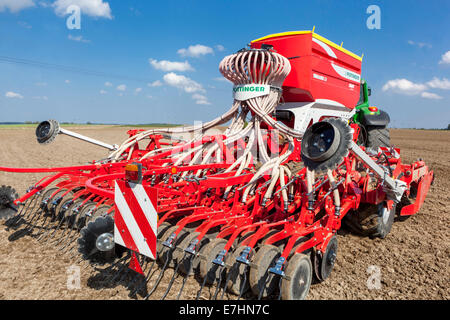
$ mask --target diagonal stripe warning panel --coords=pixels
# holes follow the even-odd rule
[[[122,181],[115,181],[115,204],[117,209],[115,216],[115,240],[117,244],[121,244],[130,249],[153,259],[156,257],[156,237],[157,213],[154,207],[142,185],[138,184],[129,183]]]

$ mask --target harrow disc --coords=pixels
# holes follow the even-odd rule
[[[15,215],[17,211],[18,207],[18,206],[14,204],[14,199],[15,201],[18,197],[16,190],[9,186],[3,186],[1,187],[0,188],[0,219],[8,219]]]
[[[274,292],[278,285],[278,279],[272,274],[268,272],[269,268],[275,265],[276,261],[281,255],[281,250],[273,245],[263,245],[254,256],[253,263],[250,269],[250,275],[249,280],[252,291],[256,296],[264,298],[270,295]]]
[[[314,265],[314,274],[319,282],[323,281],[328,278],[331,273],[335,263],[337,254],[338,245],[336,236],[333,236],[329,242],[325,251],[322,256],[317,253],[313,255]]]
[[[104,251],[99,249],[99,245],[103,245],[98,243],[104,235],[113,235],[114,229],[114,220],[110,217],[98,217],[93,221],[89,222],[88,225],[81,229],[80,236],[78,240],[78,251],[83,255],[83,259],[87,260],[92,263],[101,264],[112,262],[115,257],[114,250],[115,252],[115,247],[109,250]]]
[[[281,288],[281,296],[283,300],[304,300],[308,293],[311,285],[312,279],[312,266],[310,258],[304,254],[295,254],[289,261],[285,272],[286,278],[282,279]]]
[[[224,248],[228,240],[221,238],[214,239],[205,246],[203,252],[203,256],[200,262],[199,269],[200,275],[204,280],[206,277],[206,283],[212,284],[220,278],[220,272],[221,268],[217,265],[212,262],[217,256]]]

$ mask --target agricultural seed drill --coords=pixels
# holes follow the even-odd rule
[[[33,169],[0,168],[8,172],[45,172],[49,174],[32,185],[20,199],[13,188],[4,186],[0,190],[1,215],[9,228],[21,231],[57,247],[74,257],[78,255],[95,265],[128,266],[141,276],[131,289],[135,293],[143,291],[148,299],[160,284],[166,268],[174,268],[173,276],[165,288],[163,299],[169,295],[178,276],[183,277],[182,284],[175,291],[177,299],[181,297],[186,280],[191,276],[199,281],[198,298],[202,297],[204,287],[208,285],[211,298],[227,294],[260,298],[304,299],[308,294],[312,280],[323,281],[330,275],[337,256],[337,232],[343,223],[358,234],[383,238],[390,232],[396,212],[405,217],[418,212],[432,183],[433,173],[422,160],[409,164],[402,164],[399,149],[390,146],[387,114],[368,104],[370,90],[360,76],[362,58],[309,30],[270,35],[251,42],[250,46],[224,58],[218,67],[223,76],[234,84],[232,106],[225,114],[200,126],[128,131],[129,138],[120,145],[109,145],[61,128],[55,120],[44,121],[35,129],[38,143],[49,143],[59,134],[66,134],[105,147],[111,151],[108,157],[85,166]],[[221,134],[208,134],[214,127],[228,124]],[[188,140],[172,139],[174,135],[190,133]]]

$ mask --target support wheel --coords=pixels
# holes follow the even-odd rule
[[[228,240],[221,238],[216,238],[210,242],[206,245],[203,252],[203,256],[201,259],[199,267],[200,275],[203,279],[206,277],[206,283],[211,284],[215,282],[220,276],[219,270],[222,269],[217,265],[212,262],[217,256],[224,248]]]
[[[277,260],[281,255],[280,249],[272,245],[263,245],[254,256],[253,263],[250,269],[250,285],[253,293],[258,297],[265,298],[272,294],[278,286],[278,277],[276,277],[268,271],[270,267],[274,266]]]
[[[198,267],[200,262],[199,253],[200,255],[204,247],[209,241],[208,237],[203,237],[201,241],[198,242],[195,249],[196,253],[193,257],[188,252],[185,256],[185,251],[188,247],[200,234],[200,232],[193,232],[188,235],[180,242],[179,247],[183,252],[180,258],[179,263],[181,263],[179,269],[181,273],[192,275]],[[183,259],[181,258],[186,257]]]
[[[395,203],[390,210],[388,209],[385,201],[377,205],[368,205],[355,212],[353,212],[344,219],[347,226],[354,232],[363,236],[369,236],[370,238],[374,238],[378,237],[383,239],[387,236],[391,229],[394,221],[396,208],[395,210]]]
[[[242,294],[246,292],[250,287],[248,274],[244,274],[246,272],[248,273],[248,268],[246,268],[246,265],[236,260],[242,253],[246,246],[238,246],[230,256],[228,261],[231,266],[228,270],[229,274],[227,275],[227,279],[229,276],[229,280],[227,284],[227,287],[230,292],[238,296],[242,290]]]
[[[312,266],[311,261],[307,255],[301,254],[295,254],[290,260],[288,264],[285,273],[287,277],[282,280],[281,289],[281,296],[283,300],[304,300],[308,294],[311,285],[312,279]]]
[[[336,236],[333,236],[328,243],[325,251],[321,256],[317,253],[314,254],[314,273],[317,280],[321,282],[328,278],[331,273],[336,261],[338,245]]]

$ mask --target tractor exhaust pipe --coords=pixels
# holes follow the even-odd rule
[[[47,144],[51,142],[55,139],[58,134],[63,134],[97,145],[105,148],[111,151],[115,151],[118,147],[117,145],[111,145],[83,135],[61,128],[59,124],[56,120],[47,120],[42,122],[37,126],[36,131],[36,136],[38,143],[43,144]]]

